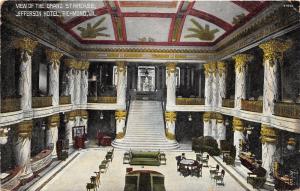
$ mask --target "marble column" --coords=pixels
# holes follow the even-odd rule
[[[170,111],[166,111],[165,113],[166,129],[166,136],[169,141],[173,141],[176,142],[175,129],[176,116],[176,112]]]
[[[248,54],[239,54],[233,57],[233,58],[235,61],[235,75],[236,73],[235,82],[235,109],[241,110],[241,103],[242,99],[246,99],[246,82],[247,68],[248,68],[246,64],[252,60],[253,58],[253,56]]]
[[[71,102],[74,106],[75,102],[74,86],[75,78],[75,71],[74,66],[75,68],[76,60],[74,59],[66,59],[64,62],[65,64],[69,69],[67,76],[68,74],[68,83],[67,85],[68,95],[72,96],[71,97]]]
[[[87,61],[82,61],[82,66],[81,70],[82,68],[81,75],[81,86],[80,97],[81,97],[80,101],[81,105],[86,105],[87,103],[88,87],[88,72],[89,64],[91,64]]]
[[[203,136],[212,136],[211,120],[211,113],[209,112],[205,112],[203,115],[203,126],[204,124]]]
[[[216,62],[212,62],[211,64],[212,80],[212,100],[211,104],[213,107],[217,107],[218,106],[219,92],[219,77],[217,68],[217,64]]]
[[[115,111],[116,127],[116,139],[120,139],[124,138],[125,134],[125,121],[127,113],[125,110],[119,110]]]
[[[215,113],[211,113],[211,136],[216,140],[218,139],[218,135],[217,122],[216,118],[215,114],[216,115]]]
[[[226,66],[224,62],[218,62],[217,64],[219,83],[218,90],[219,88],[218,98],[218,102],[217,107],[221,108],[222,106],[222,101],[226,96]]]
[[[32,121],[31,120],[27,121],[24,121],[20,123],[16,126],[16,131],[17,131],[14,145],[14,149],[16,165],[17,165],[21,168],[21,172],[20,179],[25,179],[29,178],[34,175],[33,174],[31,167],[31,161],[30,163],[31,155],[31,143],[32,125]]]
[[[56,144],[58,139],[58,128],[60,121],[60,119],[59,114],[55,114],[53,115],[48,117],[48,122],[47,139],[46,137],[47,142],[47,146],[53,146],[52,155],[53,158],[57,156],[56,148]]]
[[[220,141],[225,140],[226,140],[226,128],[224,124],[224,120],[222,114],[218,113],[216,114],[217,126],[217,130],[218,136],[216,137],[218,137],[217,141],[220,148]]]
[[[76,113],[73,111],[72,111],[68,113],[67,116],[68,121],[66,125],[66,138],[68,138],[69,142],[70,147],[72,144],[73,146],[73,139],[72,134],[73,128],[75,125],[75,119]]]
[[[176,104],[176,71],[176,63],[167,63],[166,69],[167,71],[166,81],[167,89],[167,107],[170,106],[175,106]]]
[[[127,76],[127,70],[126,65],[124,61],[119,61],[121,62],[117,62],[117,72],[118,76],[117,87],[117,105],[119,105],[119,108],[124,109],[126,109],[126,94]]]
[[[46,53],[47,58],[49,62],[49,75],[50,73],[49,80],[49,93],[51,97],[52,95],[52,104],[54,107],[59,106],[59,73],[60,63],[60,59],[63,55],[63,54],[57,51],[51,50],[47,50]]]
[[[85,134],[87,134],[88,130],[88,112],[85,110],[80,110],[80,114],[81,112],[80,117],[80,121],[79,125],[82,126],[86,127],[85,128]]]
[[[291,43],[287,41],[282,41],[276,40],[274,39],[260,45],[259,47],[263,50],[264,54],[264,77],[263,98],[263,114],[269,116],[273,114],[274,114],[274,105],[275,103],[278,99],[278,83],[279,79],[278,78],[279,74],[278,72],[280,63],[282,62],[283,53],[291,46]]]
[[[240,160],[239,156],[242,150],[242,143],[244,142],[245,138],[243,133],[244,131],[244,123],[241,119],[234,117],[233,120],[234,139],[234,145],[236,149],[236,153],[235,162],[237,165],[240,165]]]
[[[265,185],[268,187],[274,187],[274,177],[273,179],[274,171],[274,155],[276,150],[277,134],[277,130],[274,128],[270,126],[263,124],[261,126],[261,132],[262,152],[262,167],[267,170],[266,177],[266,181]]]
[[[27,111],[32,109],[32,55],[34,50],[38,43],[38,42],[26,37],[18,39],[17,39],[15,43],[16,48],[20,50],[21,58],[20,71],[19,86],[19,90],[21,97],[21,106],[22,110]]]
[[[212,102],[212,96],[213,98],[212,89],[212,75],[211,64],[209,63],[205,64],[204,64],[205,80],[205,106],[211,106]]]
[[[76,67],[75,73],[74,90],[74,99],[75,105],[80,105],[80,101],[81,89],[81,71],[80,69]],[[79,62],[81,62],[80,60]]]

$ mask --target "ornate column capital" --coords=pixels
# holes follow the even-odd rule
[[[207,63],[203,65],[204,67],[205,76],[206,75],[213,74],[215,75],[217,71],[217,63],[215,62],[210,62],[208,63]]]
[[[48,117],[48,127],[50,128],[54,128],[58,126],[60,122],[60,118],[59,114],[55,114],[53,115]]]
[[[29,55],[32,55],[34,50],[38,43],[37,41],[30,39],[32,38],[26,37],[22,37],[24,38],[19,38],[14,41],[14,44],[15,48],[23,50],[27,52],[28,52]]]
[[[118,121],[125,120],[127,113],[125,110],[116,110],[115,113],[115,119]]]
[[[261,124],[261,141],[264,145],[264,143],[275,144],[277,140],[277,131],[274,127],[268,126],[270,125]]]
[[[64,64],[68,67],[72,69],[74,69],[76,65],[76,61],[77,63],[76,59],[65,59],[64,62]]]
[[[85,110],[80,110],[80,116],[84,119],[88,119],[88,112]]]
[[[217,121],[217,123],[223,123],[223,115],[219,113],[217,113],[216,112],[215,117]]]
[[[84,70],[88,70],[89,68],[90,62],[88,61],[81,61],[81,68],[79,69]]]
[[[218,62],[217,63],[217,69],[220,76],[223,76],[221,75],[225,74],[226,70],[226,66],[225,62],[221,61],[220,61]]]
[[[68,121],[75,121],[76,113],[76,111],[71,111],[66,114],[68,119]]]
[[[233,130],[236,131],[244,131],[244,123],[242,119],[235,117],[233,117]]]
[[[204,122],[208,122],[211,118],[212,117],[212,113],[210,112],[206,112],[203,114],[203,118]]]
[[[254,57],[252,55],[248,54],[240,54],[233,56],[234,61],[235,59],[235,67],[236,71],[241,72],[243,67],[244,67],[246,63],[252,61]]]
[[[165,118],[166,122],[171,122],[172,123],[176,121],[176,112],[170,111],[166,111],[165,114]]]
[[[117,70],[118,74],[124,73],[122,74],[125,75],[126,71],[126,62],[124,61],[117,61],[116,63],[117,67]]]
[[[32,129],[33,127],[32,120],[26,120],[28,121],[24,121],[20,123],[16,126],[17,133],[19,137],[26,138],[31,138]]]
[[[167,71],[169,77],[171,73],[175,73],[176,71],[176,62],[170,62],[166,64],[166,67]]]
[[[287,41],[276,39],[272,39],[258,46],[263,50],[264,54],[264,60],[270,60],[280,58],[282,59],[282,56],[284,52],[292,46],[292,41]]]

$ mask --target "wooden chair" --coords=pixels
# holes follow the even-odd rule
[[[123,160],[123,164],[129,164],[130,160],[130,153],[129,152],[125,152],[124,155]]]
[[[203,165],[203,167],[208,167],[208,165],[209,155],[208,155],[204,158],[203,156],[201,161]],[[207,165],[204,165],[205,164]]]
[[[223,181],[225,174],[225,170],[223,170],[219,173],[216,173],[218,174],[214,176],[215,182],[216,180],[216,185],[220,184],[219,185],[221,184],[222,185],[224,185],[224,181]]]
[[[91,179],[91,183],[96,184],[96,185],[99,189],[100,183],[100,171],[98,172],[93,172],[97,175],[95,176],[91,176],[90,181]]]
[[[108,161],[107,160],[103,160],[101,164],[99,166],[99,172],[102,173],[106,173],[108,166]]]
[[[210,174],[210,178],[212,178],[217,174],[218,174],[219,169],[219,165],[217,163],[216,167],[210,167],[210,172],[209,170]]]
[[[91,183],[87,183],[86,187],[87,191],[92,191],[90,190],[96,191],[97,189],[97,188],[96,184]]]
[[[202,164],[198,163],[196,167],[194,168],[192,168],[191,175],[194,176],[200,177],[201,176],[202,178]]]
[[[160,161],[160,164],[165,165],[166,165],[166,157],[165,153],[160,153],[159,157]]]

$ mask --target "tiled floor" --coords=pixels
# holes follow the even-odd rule
[[[98,171],[98,166],[104,158],[106,151],[110,148],[102,148],[98,149],[94,148],[81,150],[79,156],[75,159],[42,188],[43,191],[70,191],[68,190],[77,191],[82,191],[86,190],[86,183],[90,181],[89,179],[91,175],[94,175],[94,171]],[[173,152],[166,152],[167,161],[167,165],[162,165],[158,167],[154,166],[133,166],[133,170],[145,169],[158,171],[165,175],[165,186],[167,191],[200,191],[198,190],[209,191],[225,190],[232,191],[240,191],[245,190],[228,174],[226,174],[224,179],[225,185],[216,185],[214,181],[210,179],[208,168],[203,168],[203,176],[199,178],[195,177],[186,177],[180,176],[176,169],[176,163],[175,156],[180,155],[181,151]],[[101,183],[99,191],[120,191],[124,190],[126,169],[130,164],[123,165],[123,157],[124,151],[119,150],[115,150],[113,162],[109,166],[108,170],[105,174],[101,174]],[[187,158],[195,159],[195,152],[185,152]],[[209,165],[215,166],[216,162],[212,159],[209,160]]]

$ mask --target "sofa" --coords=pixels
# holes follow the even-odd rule
[[[129,164],[132,165],[142,165],[155,166],[159,166],[160,164],[160,152],[155,152],[151,151],[146,152],[140,151],[131,151],[129,154]]]

